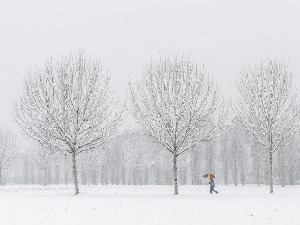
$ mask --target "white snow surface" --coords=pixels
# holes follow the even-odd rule
[[[275,193],[269,194],[269,186],[258,187],[254,185],[236,186],[226,186],[218,185],[216,188],[220,194],[210,194],[206,185],[200,186],[179,186],[179,195],[173,195],[173,186],[119,186],[115,185],[99,186],[80,186],[81,193],[77,196],[73,195],[73,186],[54,185],[50,186],[30,186],[9,185],[0,187],[0,225],[7,225],[59,225],[116,225],[120,224],[125,225],[194,225],[208,224],[213,225],[245,225],[249,224],[300,225],[300,186],[274,187]]]

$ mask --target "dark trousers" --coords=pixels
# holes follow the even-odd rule
[[[212,194],[213,191],[218,194],[218,193],[215,189],[214,191],[214,186],[210,186],[210,193]]]

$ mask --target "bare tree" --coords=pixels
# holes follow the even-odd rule
[[[82,175],[81,174],[82,180],[82,184],[91,185],[97,185],[98,181],[98,177],[99,171],[106,158],[105,155],[106,153],[104,149],[100,151],[87,151],[80,155],[79,160],[79,166],[81,167],[81,171]]]
[[[35,165],[42,170],[44,179],[43,185],[45,186],[49,184],[50,178],[50,172],[53,167],[59,162],[61,157],[60,156],[59,152],[54,151],[46,146],[45,147],[38,144],[36,144],[31,147],[29,152],[32,160]]]
[[[0,184],[2,184],[2,171],[6,169],[10,166],[16,155],[17,151],[17,138],[15,134],[14,134],[10,131],[1,128],[0,131]]]
[[[273,153],[280,148],[283,141],[294,134],[297,128],[297,117],[299,113],[299,108],[295,105],[296,98],[292,93],[292,75],[288,68],[287,63],[269,59],[260,61],[260,63],[252,67],[245,69],[241,74],[237,83],[239,94],[239,98],[235,108],[237,116],[237,122],[245,128],[252,135],[256,142],[268,152],[269,156],[269,173],[270,193],[273,193]]]
[[[229,164],[230,160],[229,151],[230,151],[228,143],[229,143],[228,139],[228,132],[226,132],[222,137],[220,140],[221,149],[220,153],[221,155],[221,159],[222,169],[224,180],[225,185],[228,185],[229,177]]]
[[[121,113],[116,110],[116,103],[113,99],[112,91],[110,87],[110,80],[107,74],[103,70],[99,61],[95,61],[87,57],[82,53],[63,57],[61,61],[54,62],[50,59],[46,64],[44,69],[37,69],[29,73],[25,80],[24,89],[24,93],[15,104],[15,115],[16,121],[26,135],[44,146],[60,151],[71,154],[73,173],[73,179],[75,187],[75,194],[79,193],[77,176],[76,155],[85,151],[97,149],[101,146],[109,141],[113,136],[121,118]]]
[[[252,141],[251,151],[252,161],[254,179],[258,186],[260,186],[261,180],[260,176],[261,176],[262,158],[264,157],[261,154],[261,149],[260,151],[261,146],[259,145],[254,141]]]
[[[151,62],[145,66],[142,81],[130,84],[130,98],[132,105],[130,110],[147,134],[151,136],[157,141],[161,143],[165,150],[169,151],[172,155],[173,161],[173,173],[175,194],[178,194],[177,167],[177,157],[202,142],[210,140],[222,132],[225,119],[226,110],[218,97],[217,89],[214,83],[207,74],[206,70],[197,66],[193,61],[188,58],[176,56],[172,58],[163,58],[162,56],[158,62]]]
[[[289,163],[288,166],[287,176],[288,178],[288,182],[290,185],[294,185],[297,178],[297,176],[299,180],[299,175],[300,171],[299,167],[300,157],[300,149],[299,134],[298,136],[292,143],[290,147],[289,145],[287,149],[287,154],[286,158],[287,158]]]
[[[190,154],[191,162],[190,164],[191,168],[191,182],[193,185],[197,185],[202,184],[202,180],[201,178],[202,176],[201,171],[204,171],[200,169],[202,165],[201,160],[202,153],[201,149],[194,147],[191,152]]]

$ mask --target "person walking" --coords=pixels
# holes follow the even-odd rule
[[[218,191],[214,190],[215,186],[215,183],[213,178],[212,177],[211,175],[209,179],[211,180],[209,181],[210,187],[210,193],[211,195],[213,191],[214,192],[218,194]]]

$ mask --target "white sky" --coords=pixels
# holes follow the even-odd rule
[[[15,124],[11,122],[12,102],[22,90],[22,82],[28,68],[32,68],[36,65],[41,66],[50,55],[59,58],[61,54],[83,49],[94,57],[101,59],[104,67],[111,72],[111,76],[117,87],[119,96],[123,99],[126,92],[128,77],[134,79],[138,77],[145,63],[151,58],[157,58],[159,53],[166,54],[180,53],[191,54],[197,62],[207,64],[210,72],[217,80],[221,89],[228,96],[234,87],[234,80],[243,66],[257,62],[259,58],[270,57],[275,57],[279,59],[289,60],[294,73],[296,87],[300,81],[300,1],[255,0],[247,1],[239,0],[197,1],[153,0],[149,1],[135,0],[112,1],[72,0],[51,0],[47,1],[39,0],[0,0],[0,125],[15,129]]]

